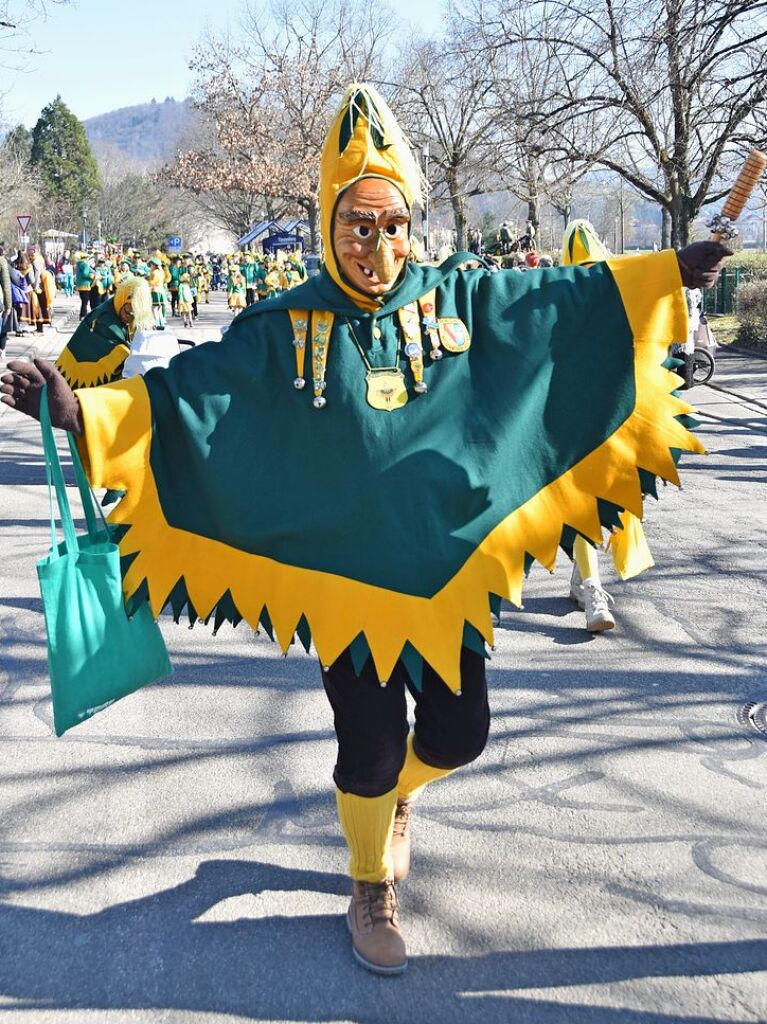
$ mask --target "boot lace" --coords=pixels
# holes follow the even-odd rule
[[[396,893],[392,882],[388,880],[379,883],[361,883],[361,894],[363,902],[363,913],[371,924],[389,921],[396,926],[398,918],[398,909]]]

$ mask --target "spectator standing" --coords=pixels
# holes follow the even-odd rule
[[[62,284],[64,292],[67,297],[71,297],[74,293],[74,268],[68,253],[65,253],[61,264]]]
[[[82,252],[76,257],[75,278],[75,287],[80,296],[81,306],[79,317],[82,320],[87,315],[90,304],[92,310],[95,306],[91,304],[91,291],[94,279],[94,271],[86,254]]]
[[[0,295],[2,299],[2,306],[0,310],[0,366],[4,364],[6,346],[8,333],[13,329],[14,321],[14,311],[12,299],[10,272],[9,264],[4,254],[4,247],[0,244]]]

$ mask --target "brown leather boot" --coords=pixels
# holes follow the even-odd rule
[[[347,916],[347,922],[352,938],[353,954],[360,964],[376,974],[391,975],[402,973],[407,968],[407,957],[405,943],[399,927],[399,918],[396,892],[392,881],[388,880],[378,883],[362,882],[354,880],[353,893]]]
[[[393,876],[395,884],[401,881],[409,874],[411,853],[410,820],[412,805],[412,801],[398,801],[396,808],[391,846],[391,852],[393,864]]]

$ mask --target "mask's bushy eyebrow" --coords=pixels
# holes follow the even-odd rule
[[[376,215],[373,211],[367,210],[350,210],[337,213],[340,220],[347,221],[361,220],[366,221],[376,222]]]
[[[345,222],[358,221],[364,221],[374,223],[378,220],[375,212],[371,210],[365,210],[351,209],[353,210],[339,212],[337,216],[341,220]],[[410,213],[406,207],[401,207],[385,211],[385,215],[390,218],[395,218],[410,219]]]

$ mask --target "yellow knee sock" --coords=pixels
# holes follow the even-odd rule
[[[397,798],[396,788],[381,796],[369,798],[336,790],[339,820],[350,852],[349,871],[352,878],[357,881],[378,882],[394,877],[390,849]]]
[[[418,757],[413,748],[413,732],[408,737],[406,758],[398,779],[397,796],[399,800],[408,801],[416,798],[427,783],[445,777],[455,769],[441,769],[427,765]]]
[[[597,550],[585,540],[582,536],[578,535],[575,540],[573,547],[574,558],[582,579],[593,579],[600,583],[600,576]]]

